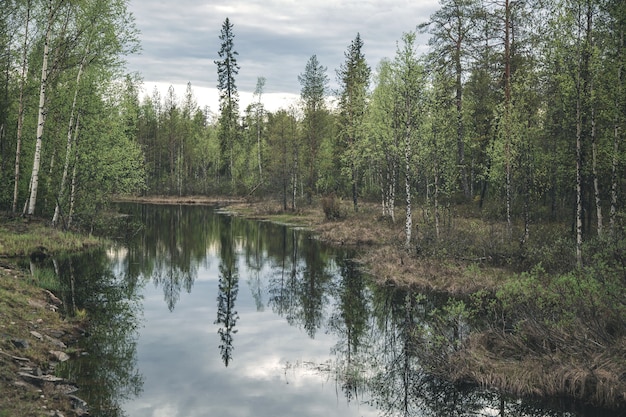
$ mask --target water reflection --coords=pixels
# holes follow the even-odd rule
[[[130,205],[120,206],[135,226],[128,239],[112,250],[108,258],[104,252],[58,261],[57,268],[64,284],[64,301],[69,314],[84,308],[92,319],[91,336],[84,339],[82,348],[91,355],[68,364],[63,372],[82,386],[82,395],[91,403],[93,416],[222,415],[287,415],[484,416],[584,416],[592,414],[558,411],[469,386],[460,386],[435,378],[429,372],[430,364],[445,359],[466,336],[470,323],[454,301],[445,296],[372,285],[348,253],[327,247],[304,232],[277,225],[221,215],[206,207]],[[143,312],[143,328],[138,327]]]
[[[227,367],[232,358],[233,344],[233,335],[238,331],[234,328],[239,317],[235,307],[235,302],[237,297],[239,284],[239,275],[236,263],[235,244],[233,236],[232,218],[228,217],[224,220],[224,225],[220,230],[220,250],[219,279],[217,301],[218,303],[216,324],[222,325],[218,331],[221,341],[219,348],[224,365]]]
[[[60,364],[57,370],[61,376],[77,383],[81,389],[77,394],[89,404],[92,414],[113,417],[124,416],[123,403],[137,396],[142,392],[143,379],[137,368],[136,348],[141,310],[141,304],[135,287],[115,274],[110,261],[105,251],[97,250],[84,255],[48,260],[41,264],[33,265],[33,269],[41,271],[53,271],[58,280],[58,286],[55,291],[63,301],[61,308],[64,315],[71,316],[86,314],[89,320],[87,337],[82,338],[79,346],[69,348],[78,348],[82,355],[77,358]]]

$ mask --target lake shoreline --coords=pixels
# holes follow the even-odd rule
[[[515,331],[502,332],[489,328],[469,334],[460,344],[450,348],[446,361],[430,371],[453,382],[469,383],[522,397],[554,398],[559,397],[610,409],[626,410],[626,338],[621,338],[609,346],[602,346],[594,340],[587,342],[584,329],[577,334],[568,334],[566,330],[548,332],[534,328],[532,321],[524,328],[522,319],[522,327]],[[349,202],[342,202],[340,219],[327,220],[320,206],[315,205],[284,212],[277,202],[257,199],[216,199],[208,199],[208,204],[219,206],[220,210],[243,217],[309,229],[317,238],[332,245],[354,248],[358,252],[356,260],[378,285],[390,285],[417,291],[435,291],[466,300],[468,305],[480,296],[486,304],[509,280],[518,279],[519,272],[505,267],[490,265],[488,253],[483,257],[441,257],[409,255],[400,243],[404,238],[402,221],[392,222],[380,216],[378,204],[361,203],[359,213],[354,213]],[[155,200],[162,204],[199,204],[195,196],[186,199],[159,197]],[[152,197],[123,199],[125,201],[153,203]],[[531,341],[544,345],[544,349],[527,347]]]
[[[503,334],[488,329],[470,335],[451,351],[443,365],[429,370],[454,382],[470,383],[523,397],[566,398],[616,410],[624,410],[626,402],[626,338],[610,346],[598,347],[587,352],[566,351],[559,348],[562,343],[578,343],[579,335],[554,334],[545,336],[537,342],[551,345],[552,353],[534,352],[527,348],[529,332],[523,333],[508,332]],[[334,245],[355,248],[360,254],[357,260],[379,285],[389,285],[421,291],[443,292],[456,297],[467,298],[479,293],[492,294],[515,273],[504,268],[483,265],[480,259],[430,259],[426,257],[409,256],[398,242],[402,240],[402,225],[380,218],[376,205],[362,205],[360,213],[351,213],[348,208],[339,220],[327,221],[320,207],[306,208],[284,213],[276,203],[269,201],[222,198],[175,197],[133,198],[118,199],[122,201],[159,204],[185,204],[217,206],[222,211],[248,218],[280,223],[311,230],[319,239]],[[13,301],[12,293],[27,294],[46,303],[46,294],[13,264],[3,261],[0,271],[0,289]],[[11,378],[5,377],[0,383],[1,392],[14,392],[11,403],[0,403],[0,409],[16,410],[23,404],[21,415],[50,415],[46,414],[29,414],[33,408],[42,407],[33,391],[15,388]],[[3,315],[15,314],[22,316],[32,314],[27,298],[19,302],[4,302],[8,309]],[[61,321],[43,320],[75,337],[81,325],[61,320],[58,313],[49,312]],[[16,321],[14,338],[32,338],[33,320]],[[40,230],[41,224],[17,220],[18,230],[14,228],[5,229],[4,236],[22,234],[24,230]],[[59,239],[73,242],[74,250],[79,251],[97,244],[92,238],[85,237],[85,242],[78,244],[75,236],[59,232]],[[2,351],[12,356],[20,356],[7,338],[2,339]],[[67,415],[73,415],[70,402],[56,402],[54,407]],[[0,354],[0,368],[13,369],[15,361]],[[37,357],[47,358],[49,348],[45,346],[38,351]],[[36,363],[36,368],[47,369],[49,358]],[[21,256],[29,256],[31,249],[22,249]],[[0,257],[9,255],[4,247],[0,251]]]

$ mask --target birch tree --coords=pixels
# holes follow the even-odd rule
[[[422,122],[422,114],[425,85],[425,76],[423,67],[419,60],[416,49],[416,34],[413,32],[403,33],[402,44],[398,46],[394,63],[395,92],[397,99],[398,128],[404,144],[404,178],[406,198],[405,239],[404,245],[406,249],[410,248],[413,227],[412,208],[412,184],[417,171],[414,167],[413,155],[414,141],[419,140],[419,132]]]
[[[396,107],[396,97],[394,93],[394,77],[392,64],[389,60],[385,59],[379,63],[375,79],[376,87],[372,93],[371,102],[368,108],[368,117],[367,121],[368,129],[367,139],[369,143],[368,147],[376,164],[381,190],[381,208],[383,217],[389,217],[395,224],[395,205],[399,171],[399,136],[397,128]]]
[[[47,16],[44,33],[44,42],[40,84],[39,95],[38,116],[36,136],[36,144],[30,183],[30,195],[28,201],[27,209],[25,214],[34,215],[36,206],[39,181],[39,176],[41,160],[42,143],[46,116],[46,97],[49,73],[48,66],[50,44],[56,15],[64,1],[47,0]]]
[[[95,0],[74,5],[74,13],[75,19],[74,26],[75,33],[74,40],[76,47],[72,49],[81,51],[76,76],[67,132],[64,166],[58,193],[55,200],[55,209],[52,221],[53,227],[58,224],[60,213],[65,202],[66,189],[72,155],[75,151],[74,138],[78,136],[75,127],[79,96],[81,92],[81,81],[84,73],[90,66],[94,66],[100,71],[113,73],[119,65],[117,61],[119,55],[134,52],[137,48],[136,31],[132,22],[128,17],[124,0],[111,1],[107,0]]]

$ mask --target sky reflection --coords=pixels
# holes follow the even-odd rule
[[[144,377],[143,394],[123,405],[127,414],[134,417],[189,416],[221,415],[226,416],[283,416],[288,415],[311,416],[355,416],[378,415],[375,409],[358,401],[349,404],[334,380],[316,370],[314,366],[328,362],[332,348],[336,343],[336,336],[319,331],[312,340],[303,329],[289,325],[286,320],[267,308],[259,312],[252,292],[247,275],[250,271],[240,262],[240,288],[235,307],[239,315],[233,342],[233,361],[225,368],[219,353],[219,325],[215,323],[218,273],[217,262],[210,262],[211,267],[199,269],[197,278],[190,293],[182,291],[174,310],[170,312],[163,298],[163,289],[150,284],[144,286],[144,320],[137,346],[138,369]],[[271,269],[265,268],[258,276],[267,277],[271,275]],[[267,289],[267,280],[261,277],[261,286]],[[266,303],[269,295],[263,294]]]

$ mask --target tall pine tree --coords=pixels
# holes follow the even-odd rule
[[[306,157],[305,164],[305,190],[309,203],[316,190],[318,156],[321,144],[325,131],[325,122],[328,111],[325,104],[325,100],[328,88],[328,77],[326,74],[327,68],[321,65],[318,60],[316,55],[312,55],[306,65],[304,73],[299,75],[298,79],[302,87],[301,92],[301,97],[303,102],[304,110],[303,132],[305,140]]]
[[[220,111],[219,124],[220,162],[220,167],[219,174],[228,178],[232,178],[233,158],[233,147],[238,134],[238,124],[239,98],[237,88],[235,82],[235,78],[240,68],[235,57],[239,54],[234,50],[234,40],[233,25],[227,17],[222,26],[221,33],[219,37],[221,41],[221,47],[218,53],[220,59],[213,62],[217,65],[218,76],[219,104]]]
[[[356,37],[351,43],[345,55],[346,60],[337,71],[338,80],[341,87],[339,98],[339,106],[340,114],[339,121],[340,127],[339,132],[341,144],[343,148],[343,168],[349,171],[351,188],[354,210],[358,212],[358,190],[359,182],[358,159],[358,144],[365,135],[364,128],[364,118],[367,105],[367,92],[369,85],[371,69],[367,64],[362,49],[364,44],[358,32]]]

